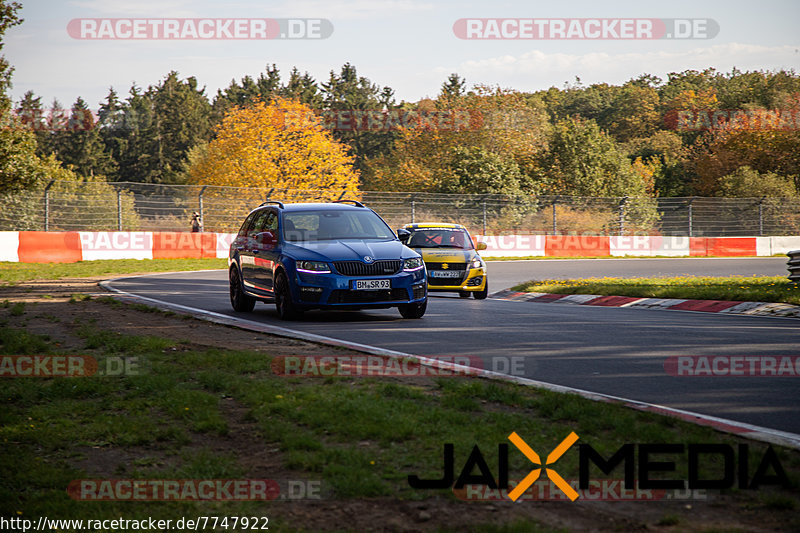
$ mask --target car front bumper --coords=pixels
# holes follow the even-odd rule
[[[330,273],[313,274],[302,272],[295,272],[292,285],[293,299],[297,305],[307,308],[382,308],[426,301],[427,293],[424,268],[419,270],[409,272],[403,271],[396,274],[384,276],[353,277]],[[354,280],[389,279],[390,289],[366,290],[353,289]]]
[[[428,290],[431,292],[454,292],[458,291],[477,292],[485,290],[487,281],[486,270],[484,266],[480,268],[471,268],[465,277],[455,280],[451,283],[444,284],[441,278],[434,282],[432,277],[428,279]]]

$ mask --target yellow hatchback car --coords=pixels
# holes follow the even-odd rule
[[[459,224],[439,223],[418,223],[405,225],[403,229],[410,233],[399,232],[401,240],[409,247],[421,254],[427,268],[428,284],[428,291],[457,292],[465,299],[471,295],[476,299],[486,299],[488,292],[488,285],[486,264],[477,251],[486,249],[485,243],[479,243],[474,247],[472,239],[465,227]]]

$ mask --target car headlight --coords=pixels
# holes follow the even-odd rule
[[[418,258],[413,258],[404,260],[404,271],[414,271],[422,269],[424,265],[422,258],[416,257]]]
[[[301,272],[316,273],[330,273],[331,271],[329,267],[326,262],[312,261],[298,261],[297,264],[297,270]]]
[[[484,263],[480,257],[476,255],[472,260],[471,263],[471,268],[481,268],[485,266]]]

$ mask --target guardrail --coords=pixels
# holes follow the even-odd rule
[[[789,251],[786,255],[790,258],[787,264],[789,274],[788,278],[794,282],[800,282],[800,250]]]

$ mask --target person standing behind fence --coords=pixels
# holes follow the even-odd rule
[[[200,232],[201,230],[201,224],[202,224],[199,213],[197,212],[193,212],[191,226],[192,228],[192,232]]]

